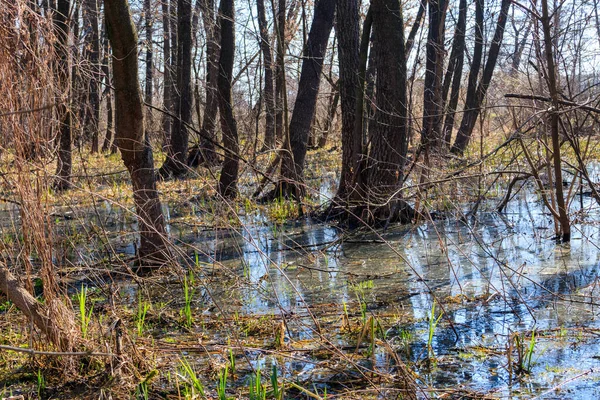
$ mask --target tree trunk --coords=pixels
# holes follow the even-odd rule
[[[364,192],[376,197],[380,195],[389,196],[396,188],[401,179],[407,151],[407,116],[406,61],[404,47],[403,22],[399,0],[374,0],[372,4],[373,10],[373,24],[374,38],[373,49],[376,60],[376,102],[377,106],[374,118],[373,130],[369,132],[371,144],[371,149],[367,183],[368,189]]]
[[[219,160],[215,150],[217,117],[219,105],[217,94],[217,84],[219,72],[219,29],[216,23],[214,8],[214,0],[201,0],[201,8],[206,40],[206,68],[207,68],[205,80],[206,84],[206,101],[200,133],[200,143],[199,148],[193,149],[188,156],[187,166],[194,167],[201,164],[210,167],[218,164]]]
[[[221,45],[219,61],[218,92],[221,127],[223,134],[223,144],[226,150],[219,183],[219,191],[220,195],[226,198],[235,198],[237,194],[238,166],[238,154],[239,150],[237,124],[233,113],[232,92],[233,67],[235,50],[234,0],[221,0],[219,11],[219,23],[221,39]]]
[[[115,138],[125,165],[131,176],[140,236],[140,246],[138,250],[138,259],[141,266],[149,266],[168,261],[169,256],[164,219],[157,191],[152,150],[145,131],[143,98],[138,78],[137,35],[130,13],[127,0],[105,0],[105,12],[108,33],[113,53],[113,73],[115,90],[116,132]]]
[[[269,31],[268,28],[264,0],[257,0],[257,9],[260,33],[260,46],[263,54],[264,66],[264,89],[262,95],[265,105],[265,111],[266,119],[265,123],[264,150],[273,149],[275,146],[275,100],[274,77],[272,53],[270,43]]]
[[[55,48],[58,60],[56,70],[57,80],[65,92],[67,97],[61,103],[58,108],[58,112],[60,123],[56,180],[53,187],[57,190],[65,190],[69,188],[71,184],[72,162],[72,154],[71,149],[72,145],[71,128],[72,123],[71,96],[70,57],[68,44],[69,34],[69,29],[68,20],[70,8],[70,0],[57,0],[54,15],[54,27],[58,41]]]
[[[171,46],[176,46],[176,43],[171,43],[171,0],[162,0],[163,44],[163,63],[164,79],[163,102],[163,108],[168,112],[173,113],[173,103],[174,81],[173,60]],[[168,149],[171,135],[172,119],[166,112],[162,118],[163,150]]]
[[[282,195],[300,198],[304,196],[303,177],[303,171],[307,148],[310,129],[315,112],[320,83],[324,57],[327,49],[327,43],[332,29],[335,9],[335,0],[319,0],[315,7],[313,20],[304,52],[298,91],[289,128],[289,139],[291,151],[283,153],[281,170],[282,178],[277,189]]]
[[[442,101],[445,106],[444,114],[445,118],[442,134],[445,146],[449,146],[451,142],[452,131],[454,126],[456,108],[458,103],[462,78],[462,73],[464,61],[467,6],[466,0],[460,0],[459,7],[459,15],[455,31],[451,53],[447,71],[444,79],[442,95]],[[452,89],[450,95],[450,99],[447,103],[447,98],[450,87],[452,83]]]
[[[482,78],[474,92],[470,92],[471,88],[470,84],[465,105],[465,110],[456,139],[452,148],[452,152],[456,154],[462,154],[468,145],[485,96],[493,75],[494,70],[501,46],[511,0],[502,0],[500,13],[498,17],[495,33],[492,41],[483,73]]]
[[[421,0],[420,4],[415,20],[413,24],[405,45],[405,51],[406,55],[410,54],[417,34],[425,13],[427,2],[427,0]]]
[[[100,103],[99,80],[100,75],[99,54],[100,54],[99,45],[98,8],[97,0],[84,0],[83,5],[83,23],[85,35],[84,40],[84,55],[88,68],[88,72],[82,79],[85,87],[83,120],[84,128],[84,138],[91,138],[91,153],[97,153],[99,149],[99,123]]]
[[[275,91],[276,110],[275,121],[276,136],[278,140],[284,140],[284,115],[287,111],[284,99],[284,94],[286,84],[285,73],[285,52],[287,48],[286,31],[286,0],[278,0],[278,5],[276,18],[277,22],[276,27],[277,31],[277,61],[275,71],[276,86]],[[275,13],[274,1],[272,0],[273,12]]]
[[[116,152],[116,142],[113,138],[114,127],[113,126],[113,117],[112,92],[111,94],[112,86],[109,61],[110,49],[108,35],[106,28],[106,22],[104,18],[103,25],[103,47],[102,70],[105,83],[105,88],[104,95],[106,102],[106,132],[102,147],[102,153],[107,153],[110,148],[111,154]]]
[[[429,0],[429,27],[428,38],[426,48],[426,67],[424,87],[423,124],[421,136],[423,146],[433,149],[439,149],[443,143],[442,130],[442,118],[443,114],[442,95],[442,80],[444,61],[444,44],[445,20],[447,5],[447,0]]]
[[[342,167],[339,186],[334,202],[344,204],[352,188],[354,171],[356,170],[362,149],[362,130],[355,130],[356,110],[357,95],[360,88],[359,83],[359,35],[360,27],[359,4],[359,0],[336,0],[336,32],[338,40],[338,53],[340,78],[338,83],[341,100],[342,118]]]
[[[178,0],[177,4],[178,26],[177,73],[177,86],[178,96],[175,102],[175,114],[177,117],[173,123],[169,147],[167,157],[164,163],[160,169],[159,174],[163,179],[168,179],[174,177],[180,177],[187,172],[187,159],[189,136],[188,126],[191,122],[192,110],[192,87],[191,76],[192,48],[191,23],[192,11],[191,0]]]
[[[144,0],[144,7],[145,37],[146,58],[145,61],[145,102],[151,106],[153,102],[153,41],[152,37],[153,33],[153,19],[150,0]],[[147,133],[150,137],[154,127],[152,113],[153,111],[151,107],[146,108],[146,119]]]
[[[547,81],[550,96],[552,100],[553,107],[550,111],[550,121],[552,144],[554,176],[556,199],[558,210],[560,228],[559,237],[564,242],[569,242],[571,234],[570,229],[570,223],[563,191],[562,179],[561,154],[561,142],[559,130],[560,106],[560,96],[557,81],[557,74],[554,57],[553,42],[554,36],[551,31],[551,22],[548,7],[547,0],[541,0],[542,6],[542,16],[541,20],[544,37],[544,50],[548,72]],[[559,11],[555,8],[554,13]]]

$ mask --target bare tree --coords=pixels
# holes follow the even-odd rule
[[[453,153],[462,154],[466,148],[469,142],[489,86],[491,81],[496,64],[502,42],[509,9],[512,2],[511,0],[502,0],[495,31],[481,79],[474,90],[471,80],[476,81],[477,75],[469,78],[469,84],[462,121],[455,141],[451,150]],[[481,14],[477,19],[479,25],[483,18]],[[479,33],[476,33],[476,44],[479,37]],[[479,0],[475,3],[479,5]],[[481,9],[480,13],[484,13]]]
[[[223,144],[226,150],[219,183],[219,193],[226,198],[235,198],[237,194],[238,166],[239,162],[238,158],[239,147],[238,140],[237,123],[233,112],[232,95],[232,90],[233,68],[235,49],[234,4],[234,0],[221,0],[219,11],[219,23],[221,39],[221,45],[219,61],[218,91],[219,97],[219,106],[221,126],[223,134]]]
[[[173,122],[166,160],[159,170],[159,175],[164,179],[181,176],[187,172],[187,165],[189,134],[188,127],[191,123],[192,111],[192,84],[191,80],[192,60],[192,11],[191,0],[178,0],[177,6],[178,26],[177,36],[178,40],[177,59],[177,95],[175,103],[175,112],[176,118]]]
[[[200,142],[198,146],[194,146],[189,153],[187,163],[190,167],[195,167],[199,165],[204,165],[208,167],[216,165],[219,161],[215,149],[215,144],[217,140],[216,131],[218,110],[219,106],[217,88],[219,69],[218,65],[220,52],[219,47],[219,28],[216,20],[214,6],[214,0],[199,0],[202,16],[206,40],[206,63],[205,86],[206,98],[201,128],[199,135]]]
[[[145,36],[145,48],[146,52],[145,65],[145,102],[149,105],[153,105],[153,81],[154,73],[153,56],[153,18],[150,0],[144,0],[143,9]],[[152,108],[148,107],[146,114],[146,125],[148,130],[153,128]]]
[[[439,149],[443,143],[442,130],[443,100],[442,102],[442,79],[445,53],[444,45],[445,20],[448,0],[429,0],[429,29],[426,48],[426,66],[424,88],[423,123],[421,135],[423,145],[428,148]]]
[[[319,90],[324,58],[330,33],[332,29],[335,9],[335,0],[319,0],[316,4],[313,19],[306,46],[303,53],[303,59],[299,83],[299,87],[289,128],[290,151],[283,154],[281,169],[281,179],[275,192],[300,199],[304,194],[303,179],[303,172],[308,143],[309,134],[316,107],[317,97]]]
[[[264,0],[257,0],[257,9],[260,33],[260,46],[263,54],[264,74],[264,88],[262,94],[262,98],[264,99],[265,107],[266,121],[264,143],[264,150],[271,149],[275,147],[275,99],[274,76],[273,60],[270,42],[269,32],[267,22]]]
[[[359,0],[337,0],[336,7],[336,32],[338,40],[338,53],[340,77],[340,81],[338,82],[341,100],[342,116],[342,167],[339,186],[335,201],[343,204],[352,188],[354,173],[357,167],[362,150],[362,130],[355,130],[357,94],[360,89],[359,82],[359,35],[360,27]]]
[[[445,117],[442,134],[444,141],[444,145],[449,146],[451,142],[451,138],[455,119],[455,112],[458,105],[464,60],[466,23],[467,13],[467,4],[466,0],[460,0],[459,5],[459,15],[455,30],[451,52],[446,73],[444,78],[442,92],[442,101],[445,106],[444,112]],[[448,102],[448,95],[451,87],[450,98]]]
[[[70,0],[57,0],[54,15],[54,25],[57,38],[55,49],[57,56],[57,64],[56,68],[57,80],[66,91],[66,98],[63,100],[58,108],[59,119],[61,122],[59,131],[58,158],[57,163],[56,180],[54,186],[57,190],[64,190],[69,188],[71,184],[72,162],[72,154],[71,150],[72,144],[71,127],[72,123],[71,98],[70,53],[68,48],[69,32],[69,14],[71,5]]]
[[[140,237],[140,246],[138,250],[138,260],[142,266],[165,262],[168,258],[167,242],[164,219],[156,186],[153,155],[144,126],[144,102],[138,77],[137,34],[131,17],[127,0],[105,0],[105,14],[109,39],[113,53],[112,62],[113,79],[115,88],[116,131],[115,138],[125,165],[131,177],[134,200],[136,207]]]

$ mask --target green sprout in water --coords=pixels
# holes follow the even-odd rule
[[[180,360],[180,364],[181,372],[180,376],[185,379],[186,383],[187,383],[186,390],[189,388],[191,391],[189,398],[194,398],[198,396],[205,397],[204,391],[204,387],[198,376],[190,364],[183,356]]]
[[[46,387],[46,382],[41,370],[38,370],[37,375],[37,393],[39,398],[42,398],[42,394],[44,391]]]
[[[429,322],[428,327],[428,340],[427,345],[428,353],[430,357],[434,357],[434,354],[432,344],[435,330],[443,314],[444,313],[440,313],[436,319],[435,310],[435,301],[434,301],[428,318]]]
[[[77,295],[79,305],[80,315],[80,326],[83,338],[85,339],[87,336],[88,328],[90,323],[93,310],[93,306],[88,310],[86,309],[87,295],[87,288],[82,283],[81,287],[81,291]]]
[[[530,373],[533,362],[533,355],[535,351],[536,339],[535,328],[532,331],[530,340],[528,344],[525,344],[525,335],[516,335],[515,338],[518,356],[518,367],[520,372]]]
[[[270,377],[271,383],[273,388],[271,393],[273,398],[277,400],[279,400],[283,399],[283,390],[279,388],[278,379],[278,375],[277,368],[275,364],[273,364],[272,368],[272,372]]]
[[[266,400],[266,390],[261,381],[261,372],[259,367],[254,376],[250,378],[249,391],[249,400]]]
[[[191,328],[193,324],[193,318],[191,306],[192,301],[194,293],[193,286],[195,282],[194,279],[193,271],[190,271],[188,275],[184,276],[183,292],[184,294],[184,307],[181,309],[180,314],[184,319],[184,323],[187,328]]]
[[[227,400],[228,398],[226,394],[226,390],[228,373],[228,366],[224,366],[226,367],[224,368],[219,376],[219,380],[217,386],[217,391],[218,399],[221,400]]]
[[[141,336],[143,332],[145,325],[145,320],[147,312],[150,308],[150,303],[146,302],[147,301],[142,301],[141,296],[140,297],[138,302],[138,306],[136,318],[136,324],[138,336]]]

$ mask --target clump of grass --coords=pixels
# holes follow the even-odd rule
[[[42,398],[42,394],[46,388],[46,382],[41,370],[38,370],[37,375],[37,393],[39,398]]]
[[[226,390],[228,373],[228,366],[224,366],[226,367],[221,371],[221,373],[219,376],[219,380],[217,384],[217,391],[218,399],[221,400],[227,400]]]
[[[146,400],[150,399],[149,398],[149,384],[152,379],[157,375],[158,375],[158,371],[156,370],[152,370],[138,385],[136,389],[136,393],[137,397]]]
[[[191,306],[194,294],[193,284],[195,283],[193,271],[189,271],[188,275],[184,276],[183,288],[184,300],[184,305],[179,314],[184,318],[184,324],[187,328],[191,328],[194,322],[193,317]]]
[[[433,350],[432,343],[436,328],[443,314],[444,313],[440,313],[436,318],[435,306],[436,302],[434,301],[431,308],[430,313],[428,317],[428,339],[427,344],[428,354],[430,358],[435,357]]]
[[[78,292],[77,297],[79,306],[80,316],[80,327],[84,340],[87,336],[88,330],[93,310],[93,305],[88,311],[86,307],[87,299],[87,288],[82,283],[81,288],[82,289]]]
[[[249,400],[265,400],[267,395],[266,390],[264,386],[261,381],[261,372],[260,368],[257,368],[256,373],[250,378],[249,387]]]
[[[140,297],[138,303],[138,305],[136,317],[136,324],[138,336],[141,336],[145,327],[145,320],[147,312],[150,309],[151,305],[146,301],[142,301],[141,296]]]
[[[525,343],[525,335],[516,335],[515,338],[518,359],[517,360],[519,372],[524,373],[530,373],[533,362],[533,355],[535,351],[536,341],[536,334],[534,328],[531,333],[531,337],[528,344]]]
[[[186,384],[184,388],[186,394],[186,398],[194,398],[198,396],[205,398],[204,387],[198,376],[193,368],[190,364],[183,356],[180,360],[180,369],[181,371],[180,376],[185,380]]]
[[[283,393],[283,388],[279,388],[277,367],[274,363],[272,367],[272,372],[270,377],[272,388],[271,394],[274,399],[278,400],[282,400],[284,392]]]

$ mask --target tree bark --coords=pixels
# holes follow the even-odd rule
[[[276,26],[277,40],[277,60],[275,71],[275,77],[276,81],[275,94],[276,109],[275,122],[276,136],[278,140],[283,140],[285,119],[284,115],[287,111],[284,97],[286,84],[285,73],[285,52],[287,48],[286,31],[286,0],[278,0],[278,5],[276,18],[277,22]],[[272,0],[273,11],[275,14],[274,0]]]
[[[471,92],[471,85],[469,85],[463,118],[455,141],[451,151],[456,154],[462,154],[468,145],[484,99],[488,88],[491,81],[502,42],[509,9],[512,0],[502,0],[501,7],[496,26],[494,37],[492,41],[483,73],[482,78],[475,91]],[[484,19],[481,15],[481,21]],[[471,82],[471,75],[469,79]]]
[[[280,187],[276,189],[285,196],[300,198],[304,196],[303,177],[303,172],[311,124],[314,117],[319,89],[324,58],[330,33],[333,26],[335,7],[335,0],[319,0],[316,4],[313,19],[306,46],[304,50],[298,93],[296,99],[289,128],[289,139],[291,152],[284,152],[282,159]]]
[[[334,203],[344,204],[353,186],[353,176],[358,164],[359,158],[362,151],[362,130],[355,130],[357,93],[360,89],[359,82],[359,35],[360,27],[359,4],[359,0],[336,0],[336,29],[338,44],[339,71],[340,77],[338,83],[341,100],[342,120],[342,167],[339,186]]]
[[[106,132],[101,151],[106,154],[110,148],[111,154],[116,152],[116,142],[113,138],[114,127],[113,120],[113,114],[112,95],[111,91],[112,85],[109,61],[110,49],[107,30],[106,29],[106,22],[104,18],[103,27],[103,49],[102,70],[105,86],[104,96],[106,101]]]
[[[219,62],[218,90],[220,118],[223,135],[223,144],[226,150],[219,183],[219,194],[225,198],[235,198],[237,195],[238,165],[239,162],[238,157],[239,150],[237,124],[233,112],[232,91],[233,68],[235,49],[234,6],[234,0],[221,0],[219,11],[219,23],[221,39],[221,45]]]
[[[374,118],[374,123],[369,133],[371,145],[368,170],[367,188],[366,193],[375,198],[390,195],[396,188],[401,179],[407,151],[407,115],[406,62],[404,45],[403,22],[399,0],[374,0],[372,4],[374,41],[373,46],[374,56],[376,60],[376,102],[377,106]]]
[[[445,21],[447,6],[447,0],[429,0],[429,29],[426,50],[426,67],[424,87],[423,124],[421,136],[423,146],[433,149],[439,149],[443,143],[442,130],[442,118],[443,114],[442,95],[442,80],[444,61],[444,43]]]
[[[113,53],[113,71],[115,91],[116,125],[116,139],[123,161],[131,176],[134,200],[137,214],[140,238],[140,246],[138,250],[138,259],[141,266],[150,266],[167,261],[169,256],[164,219],[157,191],[152,150],[145,131],[143,98],[138,78],[137,35],[130,13],[127,0],[105,0],[105,12],[108,33]]]
[[[55,190],[65,190],[71,187],[72,159],[72,139],[71,130],[72,126],[71,93],[70,58],[68,45],[69,33],[68,15],[70,10],[70,0],[57,0],[54,15],[54,27],[57,38],[57,42],[55,48],[58,60],[56,66],[57,81],[66,93],[66,98],[61,103],[58,108],[58,113],[60,122],[56,179],[54,183]]]
[[[171,43],[172,39],[171,34],[171,0],[162,0],[163,44],[163,63],[164,79],[163,102],[163,108],[170,113],[174,112],[173,102],[174,82],[174,72],[173,68],[174,64],[172,47],[176,46],[176,43]],[[163,140],[163,149],[167,150],[170,141],[171,135],[172,120],[171,116],[165,113],[162,120]]]
[[[145,66],[145,102],[151,106],[153,103],[153,74],[154,70],[153,59],[153,41],[152,37],[153,33],[153,17],[151,7],[151,0],[144,0],[143,12],[144,16],[145,30],[145,47],[146,51]],[[146,110],[146,123],[148,134],[150,136],[153,128],[153,110],[149,106]]]
[[[166,160],[159,171],[159,175],[164,179],[175,178],[180,177],[187,172],[187,159],[189,136],[189,132],[187,126],[191,123],[192,109],[192,89],[191,74],[192,52],[192,27],[191,23],[192,11],[191,0],[178,0],[177,5],[178,27],[177,35],[178,39],[177,60],[177,86],[178,96],[175,102],[175,114],[177,117],[173,123],[169,147]]]
[[[265,106],[265,123],[264,150],[273,149],[275,146],[275,98],[274,77],[273,60],[265,9],[264,0],[257,0],[257,9],[260,33],[260,46],[263,54],[264,66],[264,87],[262,95]]]
[[[88,67],[88,72],[82,78],[85,90],[83,107],[84,107],[83,117],[84,131],[84,137],[91,139],[91,153],[97,153],[99,149],[99,124],[100,102],[99,82],[100,74],[99,54],[100,56],[99,41],[98,8],[97,0],[84,0],[83,5],[83,23],[85,35],[84,40],[84,58]]]

